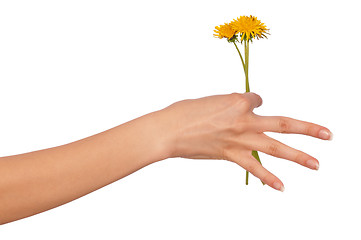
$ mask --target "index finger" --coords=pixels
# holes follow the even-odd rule
[[[260,116],[260,124],[259,124],[261,132],[268,132],[289,133],[302,134],[322,139],[327,140],[332,140],[332,132],[325,127],[316,124],[287,117],[275,116]]]

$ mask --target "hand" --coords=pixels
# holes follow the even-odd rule
[[[311,156],[303,152],[290,147],[264,134],[264,132],[293,133],[306,135],[330,141],[332,134],[327,128],[312,123],[301,121],[286,117],[272,116],[260,116],[253,113],[253,109],[262,105],[262,99],[256,93],[246,93],[242,94],[234,93],[233,94],[212,96],[198,99],[184,100],[173,104],[163,110],[166,114],[165,131],[170,134],[168,153],[168,157],[180,157],[196,159],[222,159],[231,161],[236,163],[251,173],[258,178],[264,183],[278,190],[283,191],[284,187],[282,182],[278,178],[263,167],[252,155],[252,150],[260,151],[273,156],[286,159],[312,169],[317,170],[319,166],[318,160]]]

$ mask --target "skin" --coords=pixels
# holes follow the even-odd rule
[[[252,149],[277,157],[289,160],[317,171],[319,164],[317,159],[305,153],[290,147],[265,135],[264,132],[294,133],[307,135],[329,141],[333,134],[326,128],[315,124],[285,117],[271,116],[260,116],[253,113],[253,109],[262,105],[262,99],[254,93],[234,93],[181,101],[173,104],[161,110],[143,116],[98,134],[65,145],[33,152],[0,158],[0,223],[3,224],[39,213],[69,202],[122,178],[152,163],[169,158],[179,157],[197,159],[222,159],[235,162],[274,189],[284,191],[284,185],[277,177],[265,169],[252,155]]]

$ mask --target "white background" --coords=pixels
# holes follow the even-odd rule
[[[197,1],[193,0],[173,1],[92,1],[64,0],[60,1],[0,1],[0,156],[7,156],[65,144],[105,130],[152,111],[163,108],[178,100],[235,92],[244,92],[244,77],[237,52],[226,40],[212,37],[214,27],[242,15],[255,15],[271,29],[269,39],[256,40],[250,47],[250,89],[261,95],[265,104],[254,112],[261,115],[282,115],[316,123],[328,127],[335,134],[332,142],[299,135],[268,134],[283,142],[315,156],[320,162],[320,171],[313,171],[288,161],[260,154],[265,167],[274,173],[284,182],[286,190],[282,193],[263,185],[251,175],[249,186],[245,186],[245,171],[235,164],[225,161],[205,160],[169,159],[149,166],[119,181],[72,202],[41,214],[0,226],[0,240],[25,239],[278,239],[360,239],[360,138],[359,93],[360,87],[360,22],[358,1]]]

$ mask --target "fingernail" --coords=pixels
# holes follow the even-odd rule
[[[312,160],[308,160],[306,163],[306,165],[310,168],[315,169],[313,170],[318,170],[319,168],[319,164],[316,160],[310,159]]]
[[[275,182],[273,185],[274,188],[282,192],[284,191],[284,186],[280,183],[279,182]]]
[[[323,129],[319,132],[319,137],[325,140],[332,140],[332,133]]]

